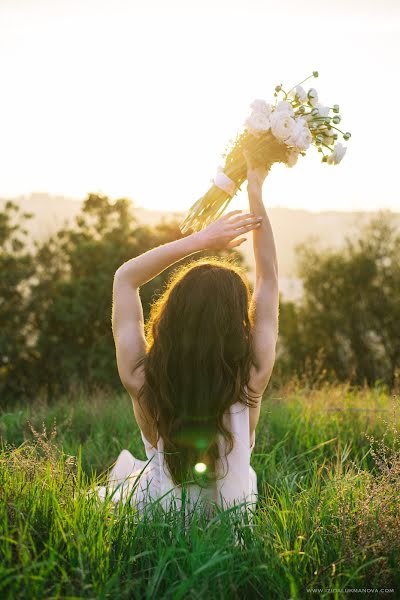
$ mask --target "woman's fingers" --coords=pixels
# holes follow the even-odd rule
[[[246,161],[248,167],[251,168],[252,166],[252,159],[250,154],[248,150],[244,149],[242,152],[243,155]]]
[[[246,213],[241,212],[243,211],[237,210],[227,214],[226,216],[230,226],[234,224],[235,228],[242,227],[246,225],[254,222],[258,222],[262,220],[262,217],[256,217],[252,212]]]
[[[241,235],[239,234],[245,233],[261,226],[261,221],[257,220],[250,223],[235,229],[236,235]]]
[[[230,211],[230,212],[225,214],[222,218],[227,219],[228,219],[234,215],[238,215],[236,214],[241,213],[243,212],[240,210],[233,210],[235,211]]]
[[[256,218],[254,214],[250,212],[248,213],[243,213],[239,215],[237,215],[231,218],[229,222],[232,223],[236,223],[242,220],[250,219],[252,218]]]
[[[239,220],[233,224],[231,225],[233,226],[235,231],[239,231],[245,227],[249,227],[251,228],[261,223],[262,219],[262,217],[250,217],[252,218],[248,218]]]
[[[232,248],[236,247],[240,245],[247,240],[245,239],[247,238],[240,238],[240,239],[230,242],[227,246],[228,248]]]

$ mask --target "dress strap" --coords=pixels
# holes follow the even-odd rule
[[[144,443],[145,449],[156,450],[158,449],[156,448],[155,448],[145,436],[142,430],[139,428],[143,443]]]
[[[239,440],[242,446],[250,450],[251,453],[254,448],[255,442],[255,430],[253,433],[251,441],[250,438],[250,416],[249,407],[238,401],[231,406],[229,412],[226,417],[229,422],[227,425],[237,440]]]

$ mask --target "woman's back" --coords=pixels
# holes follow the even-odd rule
[[[246,501],[246,507],[254,511],[258,493],[256,473],[250,464],[250,458],[255,442],[255,433],[250,441],[249,424],[249,407],[240,402],[236,402],[223,415],[224,426],[231,432],[233,439],[233,449],[228,454],[226,440],[221,434],[217,435],[218,440],[219,458],[216,464],[217,479],[208,488],[195,484],[187,485],[186,506],[190,509],[194,509],[204,501],[216,503],[219,507],[224,508]],[[180,509],[182,502],[182,486],[174,484],[165,459],[163,438],[159,437],[156,449],[149,441],[140,429],[148,461],[137,459],[127,449],[121,452],[109,477],[109,492],[113,492],[113,502],[119,502],[120,498],[124,501],[128,499],[141,513],[152,499],[160,499],[162,506],[167,509],[172,502]],[[104,498],[107,488],[100,488],[99,495]]]

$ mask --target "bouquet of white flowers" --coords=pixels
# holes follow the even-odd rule
[[[300,85],[312,77],[318,77],[318,71],[314,73],[286,92],[280,84],[275,89],[275,102],[273,106],[260,99],[255,100],[251,105],[252,112],[245,121],[243,131],[239,133],[229,149],[223,156],[226,165],[219,168],[210,188],[190,209],[180,228],[183,234],[189,230],[198,231],[219,218],[246,178],[247,166],[243,151],[247,151],[253,159],[254,164],[262,165],[270,169],[273,163],[282,162],[288,167],[292,167],[296,164],[299,154],[304,155],[312,143],[323,154],[322,161],[331,164],[339,164],[347,149],[340,143],[336,143],[340,131],[344,140],[348,140],[352,134],[340,130],[336,125],[340,123],[339,106],[327,107],[318,102],[318,93],[313,87],[307,91]],[[279,93],[284,95],[279,99]]]

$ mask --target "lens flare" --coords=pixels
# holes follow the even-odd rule
[[[206,471],[207,467],[205,463],[200,462],[196,464],[194,468],[196,472],[200,473],[204,473]]]

